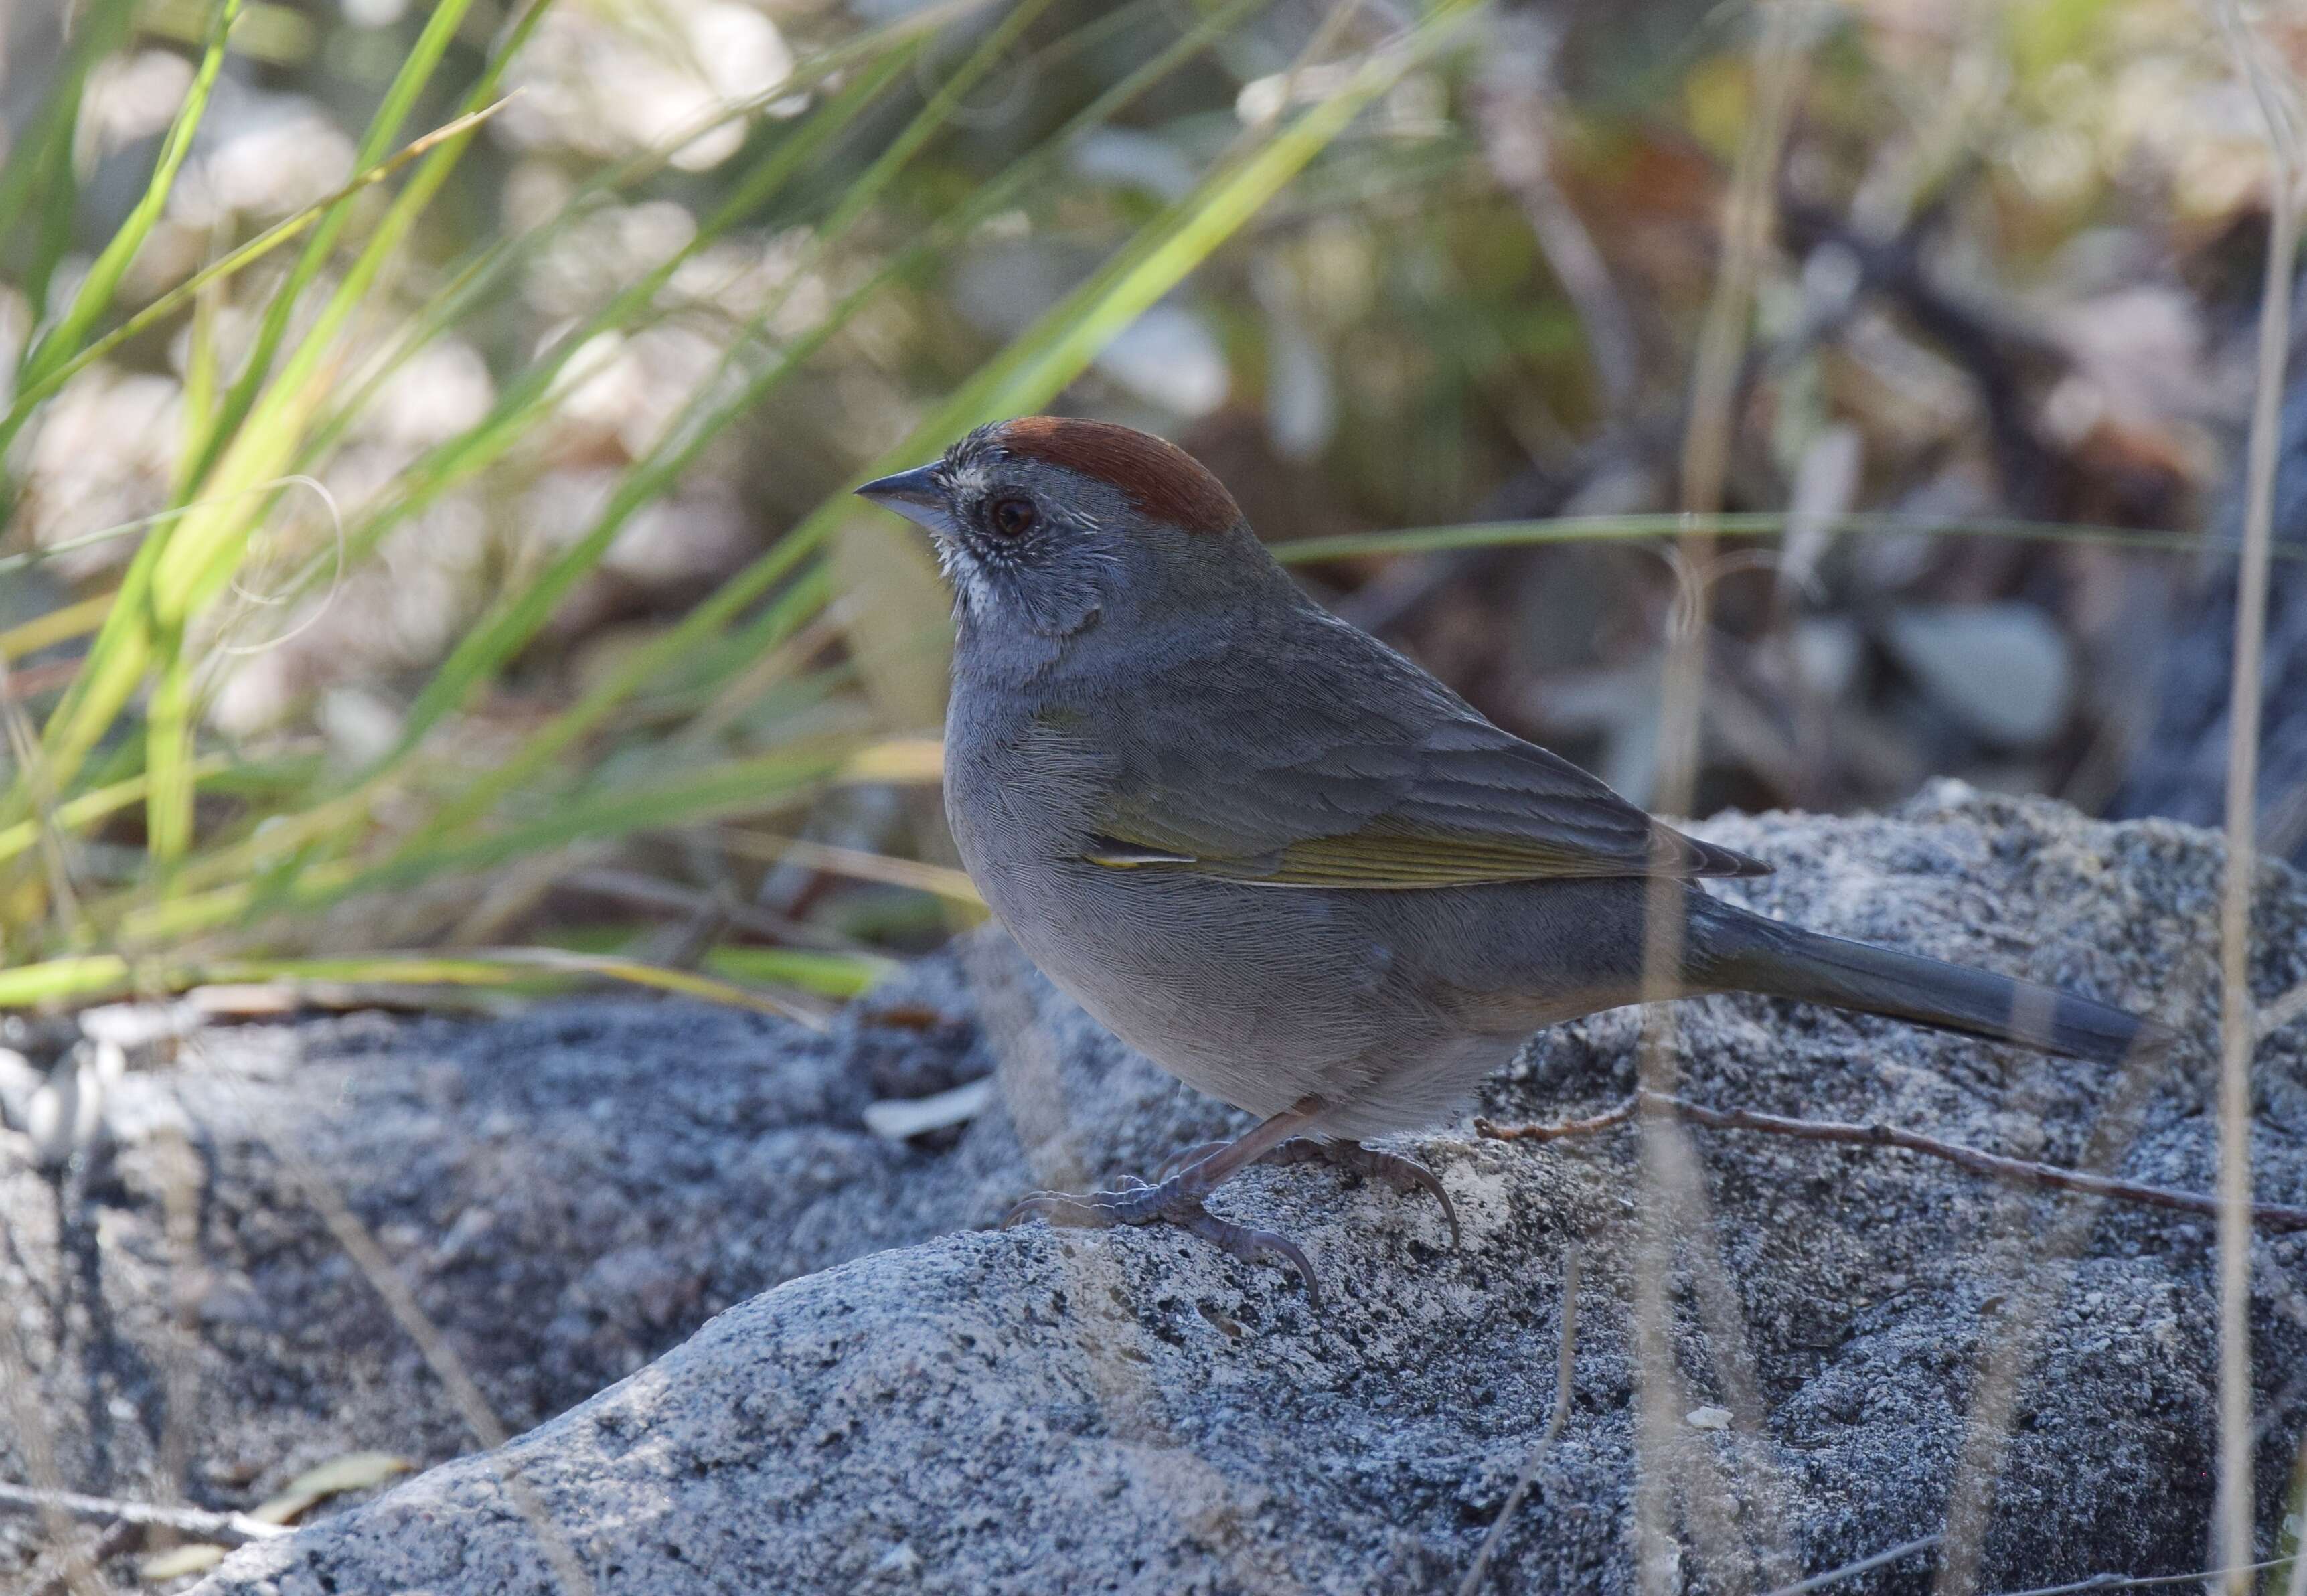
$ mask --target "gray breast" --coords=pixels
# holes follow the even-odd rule
[[[1091,828],[1078,762],[1050,761],[1005,741],[977,740],[948,751],[948,812],[964,862],[996,914],[1033,963],[1109,1029],[1192,1085],[1256,1113],[1276,1112],[1309,1091],[1334,1094],[1369,1074],[1373,1053],[1425,1046],[1433,1017],[1408,998],[1394,949],[1371,931],[1347,895],[1270,889],[1159,868],[1112,869],[1083,859]]]

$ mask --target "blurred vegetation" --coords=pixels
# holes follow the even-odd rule
[[[30,0],[0,32],[0,1005],[253,982],[291,1000],[457,983],[493,991],[606,975],[809,1011],[972,912],[935,818],[946,602],[919,548],[845,493],[991,418],[1053,407],[1152,426],[1201,454],[1326,601],[1407,647],[1499,718],[1645,797],[1677,572],[1669,559],[1694,350],[1722,265],[1725,196],[1756,118],[1759,13],[1746,6],[1055,0]],[[1882,803],[1934,771],[2102,804],[2149,708],[2152,648],[2186,577],[2185,539],[2124,536],[2197,527],[2246,399],[2266,171],[2255,116],[2214,29],[2180,0],[1804,4],[1793,12],[1792,118],[1763,171],[1771,216],[1729,412],[1728,556],[1713,572],[1701,806]],[[1386,539],[1380,529],[1478,524],[1479,535]]]

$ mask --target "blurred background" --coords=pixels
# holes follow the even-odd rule
[[[1713,526],[1697,809],[1882,806],[1938,773],[2109,812],[2219,815],[2237,450],[2248,408],[2269,173],[2262,120],[2214,16],[2181,0],[1497,5],[1371,0],[16,0],[0,30],[0,1003],[23,1009],[192,990],[220,1013],[392,1000],[472,1005],[605,975],[817,1011],[979,913],[947,852],[935,798],[947,602],[919,548],[845,493],[862,476],[922,461],[973,424],[1045,408],[1159,430],[1209,463],[1314,592],[1435,669],[1500,723],[1589,765],[1639,802],[1657,794],[1660,670],[1695,572],[1672,535]],[[2268,848],[2307,845],[2307,617],[2292,548],[2277,563],[2266,777]],[[2267,15],[2276,50],[2307,50],[2298,15]]]

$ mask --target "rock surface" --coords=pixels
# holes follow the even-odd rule
[[[1583,1263],[1567,1419],[1494,1553],[1486,1590],[1631,1590],[1638,1557],[1674,1558],[1691,1589],[1767,1588],[1940,1529],[1984,1366],[2025,1350],[1982,1559],[1982,1589],[2201,1566],[2213,1477],[2215,1275],[2208,1222],[2121,1204],[2100,1208],[2069,1264],[2054,1243],[2072,1199],[2003,1188],[1908,1154],[1694,1130],[1703,1175],[1685,1205],[1643,1204],[1634,1132],[1513,1146],[1453,1132],[1402,1143],[1439,1171],[1466,1225],[1458,1253],[1430,1202],[1308,1164],[1250,1171],[1219,1206],[1305,1243],[1331,1297],[1319,1315],[1287,1274],[1239,1264],[1179,1233],[982,1230],[1021,1188],[1138,1171],[1234,1120],[1126,1052],[987,937],[873,993],[826,1034],[675,1004],[585,1003],[489,1025],[356,1017],[204,1034],[173,1069],[133,1071],[111,1092],[115,1150],[54,1180],[0,1158],[6,1284],[66,1485],[243,1508],[311,1463],[360,1447],[447,1459],[473,1443],[426,1366],[306,1203],[288,1146],[346,1197],[508,1426],[531,1432],[229,1559],[202,1592],[545,1592],[572,1562],[597,1591],[1425,1591],[1456,1587],[1549,1420],[1569,1249]],[[1780,868],[1728,890],[1803,922],[2031,975],[2159,1013],[2197,1040],[2141,1092],[2121,1173],[2200,1192],[2211,1188],[2216,839],[2170,823],[2094,824],[2056,806],[1946,790],[1888,819],[1724,819],[1703,830]],[[2119,1085],[2105,1070],[1756,999],[1680,1005],[1685,1091],[1714,1104],[1901,1125],[2019,1155],[2076,1163]],[[2307,1237],[2276,1238],[2253,1260],[2261,1525],[2272,1535],[2307,1404]],[[1495,1120],[1548,1119],[1606,1107],[1631,1085],[1637,1017],[1621,1011],[1543,1035],[1487,1092]],[[1678,1552],[1636,1533],[1637,1349],[1629,1330],[1648,1214],[1664,1218],[1676,1381],[1656,1450]],[[2307,1203],[2307,1023],[2260,1047],[2255,1153],[2262,1201]],[[941,1091],[999,1062],[994,1108],[963,1131],[896,1147],[862,1128],[867,1102]],[[2271,866],[2262,886],[2254,988],[2263,1002],[2307,982],[2307,882]],[[1920,1553],[1837,1588],[1926,1590],[1937,1553]],[[202,1267],[172,1299],[167,1192]],[[172,1125],[189,1135],[197,1180],[169,1174]],[[25,1478],[24,1444],[0,1426],[0,1465]]]

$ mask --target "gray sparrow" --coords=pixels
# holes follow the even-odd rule
[[[1010,1214],[1078,1225],[1179,1223],[1246,1257],[1286,1260],[1315,1288],[1311,1264],[1292,1242],[1210,1214],[1203,1200],[1229,1176],[1260,1158],[1331,1157],[1448,1202],[1430,1171],[1362,1142],[1447,1121],[1534,1029],[1654,995],[1751,992],[1828,1005],[2092,1060],[2114,1060],[2141,1037],[2145,1021],[2076,994],[1780,923],[1708,896],[1701,880],[1767,873],[1765,862],[1669,829],[1573,763],[1496,726],[1425,670],[1310,600],[1267,553],[1222,484],[1175,445],[1118,425],[1032,416],[973,431],[933,463],[867,484],[857,492],[928,529],[956,595],[956,639],[945,742],[945,808],[965,869],[1020,948],[1089,1014],[1179,1078],[1262,1120],[1234,1142],[1185,1150],[1157,1180],[1085,1194],[1035,1193]],[[1645,918],[1662,899],[1684,916],[1674,981],[1644,984]]]

